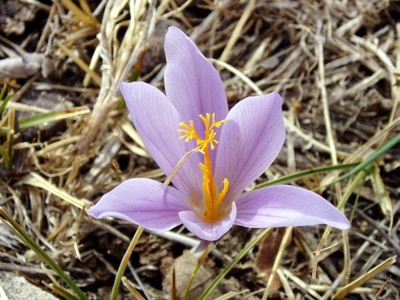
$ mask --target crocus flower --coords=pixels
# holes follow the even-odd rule
[[[209,241],[217,240],[229,230],[234,224],[254,228],[297,226],[327,224],[340,229],[349,229],[349,222],[343,214],[322,197],[308,190],[288,185],[279,185],[243,192],[243,190],[262,174],[276,158],[285,140],[285,131],[282,113],[282,99],[278,93],[249,97],[239,102],[229,111],[222,81],[216,70],[186,35],[177,28],[170,27],[165,38],[165,51],[167,64],[165,72],[165,94],[156,88],[144,82],[122,83],[120,87],[135,126],[147,149],[162,170],[168,175],[189,150],[198,149],[182,165],[172,179],[173,186],[168,186],[154,180],[139,178],[127,180],[103,196],[95,206],[88,210],[89,214],[97,218],[108,216],[124,219],[156,232],[167,231],[181,224],[201,239]]]

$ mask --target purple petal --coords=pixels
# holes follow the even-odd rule
[[[194,148],[195,144],[186,143],[180,139],[178,131],[181,120],[178,113],[173,105],[167,100],[165,95],[155,87],[143,82],[138,82],[126,83],[122,82],[120,85],[121,92],[125,100],[135,126],[147,149],[162,170],[168,175],[187,151]],[[201,190],[201,185],[202,175],[198,165],[202,158],[201,154],[194,154],[191,158],[187,160],[174,177],[173,182],[177,188],[189,196],[197,186],[197,190]]]
[[[179,211],[186,210],[191,207],[186,202],[181,194],[177,190],[150,179],[139,178],[137,179],[130,179],[122,183],[108,193],[104,195],[96,205],[86,212],[93,217],[100,218],[108,216],[123,219],[145,227],[147,229],[160,232],[169,230],[182,223],[178,215]]]
[[[256,228],[299,226],[306,226],[322,224],[326,224],[341,229],[348,229],[350,224],[346,217],[335,207],[322,197],[315,193],[298,187],[283,185],[278,185],[252,191],[244,194],[238,199],[236,203],[238,212],[235,224],[247,227]]]
[[[165,85],[167,97],[175,106],[182,118],[182,121],[187,122],[192,119],[197,129],[202,124],[199,118],[199,114],[216,113],[216,120],[224,119],[228,112],[228,108],[227,101],[222,81],[216,70],[208,60],[201,53],[195,44],[181,31],[174,27],[170,27],[167,33],[165,41],[165,51],[167,63],[165,74]]]
[[[232,208],[230,214],[226,218],[221,221],[213,223],[207,222],[200,218],[195,212],[191,211],[181,211],[179,214],[181,221],[186,227],[190,231],[201,239],[209,241],[213,241],[217,240],[227,232],[232,226],[235,220],[237,211],[235,204],[232,204]]]
[[[270,165],[274,160],[280,151],[286,137],[281,107],[282,105],[282,100],[278,93],[273,93],[263,96],[248,97],[235,105],[228,115],[225,122],[222,126],[219,144],[217,150],[215,170],[215,176],[218,184],[226,177],[229,181],[229,190],[226,198],[234,201],[241,191],[262,174]]]

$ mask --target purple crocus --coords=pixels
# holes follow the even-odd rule
[[[181,224],[201,239],[209,241],[217,240],[234,225],[257,228],[326,224],[342,229],[349,229],[350,223],[343,214],[322,197],[310,191],[295,186],[279,185],[259,189],[244,193],[244,189],[262,174],[276,158],[285,140],[285,129],[282,114],[282,100],[279,94],[273,93],[262,96],[249,97],[239,102],[229,111],[222,81],[216,70],[186,35],[175,27],[170,27],[165,38],[165,50],[167,65],[165,72],[165,83],[166,95],[156,88],[144,82],[122,83],[120,87],[135,126],[149,152],[162,170],[168,175],[189,150],[198,149],[182,165],[172,179],[173,186],[167,186],[154,180],[137,178],[127,180],[102,197],[96,205],[87,212],[97,218],[108,216],[124,219],[156,232],[167,231]]]

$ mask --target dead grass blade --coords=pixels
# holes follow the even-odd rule
[[[34,172],[32,172],[29,174],[21,179],[21,183],[41,188],[68,202],[69,203],[81,209],[85,209],[88,205],[86,201],[81,200],[73,196],[57,187],[53,184],[48,181],[38,174]]]
[[[381,272],[383,271],[396,262],[396,257],[398,256],[394,256],[387,259],[381,263],[377,266],[370,270],[366,273],[345,286],[335,293],[332,299],[340,299],[344,297],[350,293],[351,291],[365,283]]]
[[[145,300],[145,298],[139,293],[131,282],[125,277],[123,277],[122,280],[123,285],[127,288],[132,295],[138,300]]]
[[[90,26],[97,26],[98,24],[97,20],[90,14],[90,10],[88,4],[84,1],[80,1],[81,4],[83,4],[83,10],[81,9],[70,0],[61,0],[61,1],[68,9],[72,11],[79,20]]]

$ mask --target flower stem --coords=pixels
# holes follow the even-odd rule
[[[238,262],[252,249],[257,245],[259,244],[262,239],[266,236],[271,233],[272,229],[273,228],[268,228],[264,230],[257,236],[257,237],[250,241],[248,245],[238,253],[223,271],[219,274],[216,277],[203,293],[202,293],[198,299],[200,300],[204,300],[208,299],[211,294],[221,281]]]
[[[197,263],[191,275],[188,283],[186,287],[185,294],[183,299],[186,300],[188,300],[189,299],[191,286],[195,277],[201,266],[204,262],[206,258],[214,246],[214,244],[212,243],[208,243],[207,247],[204,251]]]
[[[119,267],[117,273],[113,286],[110,299],[112,300],[116,300],[118,295],[119,287],[120,287],[122,278],[129,261],[130,257],[140,238],[143,232],[144,228],[140,226],[139,226],[136,231],[134,236],[131,241],[122,259]]]

